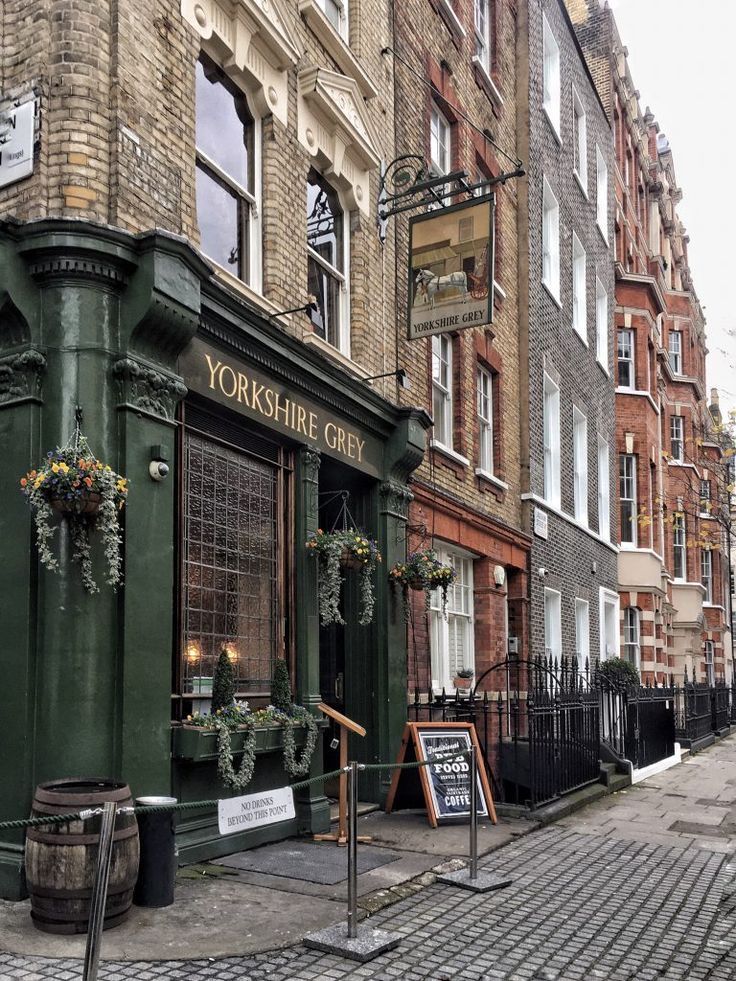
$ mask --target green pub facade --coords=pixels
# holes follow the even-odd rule
[[[403,613],[388,584],[386,570],[405,553],[409,476],[422,459],[430,419],[423,410],[398,407],[288,333],[212,275],[212,269],[183,238],[160,231],[136,235],[94,222],[52,218],[33,221],[6,220],[0,229],[0,439],[4,457],[0,517],[5,751],[3,755],[0,821],[26,816],[37,783],[67,776],[111,777],[129,782],[134,795],[171,794],[185,802],[229,795],[217,777],[215,736],[180,726],[190,712],[208,709],[215,659],[224,646],[232,653],[239,695],[254,707],[268,704],[275,660],[286,657],[297,702],[312,710],[323,699],[367,727],[368,736],[352,745],[354,756],[369,761],[394,757],[406,712],[406,635]],[[123,519],[124,585],[87,594],[70,556],[67,523],[59,518],[54,545],[61,559],[58,573],[48,573],[39,563],[31,512],[19,489],[19,477],[72,435],[78,406],[92,450],[131,482]],[[356,524],[377,538],[384,560],[377,573],[375,618],[371,626],[357,626],[357,585],[348,574],[343,600],[346,626],[323,628],[318,621],[317,563],[304,546],[310,533],[334,520],[335,503],[347,495]],[[188,811],[177,826],[181,861],[200,860],[299,832],[327,830],[330,812],[321,784],[299,794],[294,822],[219,838],[214,811]],[[261,733],[251,791],[285,784],[280,732]],[[23,896],[23,841],[21,833],[3,834],[0,844],[0,893],[10,899]],[[326,729],[311,764],[313,774],[333,765]],[[378,775],[360,791],[379,802],[387,789]],[[153,479],[149,468],[158,461],[170,467],[164,479]],[[100,583],[103,556],[93,534],[93,558]]]

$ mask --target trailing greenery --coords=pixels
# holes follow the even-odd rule
[[[279,710],[285,713],[289,713],[292,706],[292,695],[288,667],[285,660],[279,658],[276,662],[272,686],[271,703],[275,709]]]
[[[235,702],[235,677],[234,666],[226,648],[222,648],[215,669],[213,679],[213,687],[211,707],[211,713],[216,714],[222,710],[230,708]]]
[[[308,773],[317,742],[319,730],[315,719],[304,707],[292,705],[289,712],[285,712],[272,705],[267,708],[251,712],[247,702],[234,702],[229,706],[210,714],[195,713],[187,717],[186,724],[216,731],[218,735],[218,772],[223,782],[232,789],[241,790],[248,786],[252,778],[256,760],[257,729],[280,724],[284,729],[284,747],[283,766],[290,777],[298,777]],[[245,732],[241,763],[235,770],[232,748],[232,732]],[[307,729],[304,749],[297,755],[295,731],[303,727]]]
[[[359,565],[360,577],[360,612],[358,621],[360,625],[370,624],[373,619],[375,598],[374,593],[375,566],[382,561],[381,554],[374,540],[353,529],[329,532],[318,529],[306,543],[306,547],[319,558],[319,587],[318,592],[320,619],[323,626],[332,624],[345,625],[340,610],[341,589],[344,579],[341,563],[353,561]]]
[[[68,523],[72,545],[72,558],[80,564],[83,587],[92,594],[99,591],[92,574],[89,532],[94,528],[101,536],[107,568],[106,583],[116,589],[122,581],[121,535],[119,516],[127,498],[128,488],[127,480],[96,459],[90,450],[87,439],[77,431],[72,441],[63,447],[48,452],[46,460],[36,469],[30,470],[20,481],[21,488],[33,509],[40,563],[50,571],[58,571],[60,563],[50,548],[57,527],[53,521],[54,511],[59,512]]]
[[[424,591],[426,605],[429,609],[432,590],[439,589],[441,593],[441,601],[442,615],[446,616],[448,591],[456,577],[456,569],[451,565],[442,563],[432,549],[422,549],[409,554],[405,562],[395,564],[389,572],[389,578],[392,583],[401,587],[404,601],[405,617],[409,620],[409,606],[408,593],[409,589]]]
[[[610,685],[617,687],[624,687],[637,686],[641,684],[639,673],[634,666],[627,661],[617,657],[608,659],[600,663],[598,667],[598,675]]]

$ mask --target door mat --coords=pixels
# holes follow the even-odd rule
[[[294,841],[273,844],[222,858],[217,864],[244,871],[255,872],[326,885],[334,885],[347,879],[347,848],[328,842]],[[358,875],[400,859],[401,854],[382,848],[360,845],[358,849]]]

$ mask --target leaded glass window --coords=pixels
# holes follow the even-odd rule
[[[279,466],[188,430],[184,434],[184,466],[182,592],[183,661],[181,674],[183,695],[211,695],[214,669],[219,653],[225,648],[234,663],[237,692],[244,693],[270,690],[273,666],[279,647],[279,553],[280,544],[279,497]]]

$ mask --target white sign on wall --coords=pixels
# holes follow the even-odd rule
[[[218,801],[218,815],[219,831],[222,836],[252,829],[261,826],[292,819],[295,815],[293,792],[290,787],[286,787]]]
[[[32,174],[33,168],[35,101],[31,100],[19,106],[15,106],[0,113],[0,188],[14,183]]]
[[[535,535],[544,539],[548,539],[548,516],[545,511],[535,506],[534,511],[534,533]]]

